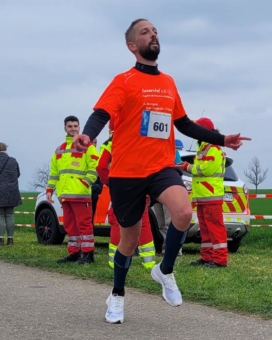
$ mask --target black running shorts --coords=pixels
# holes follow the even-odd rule
[[[120,225],[125,228],[135,225],[142,217],[145,208],[146,200],[146,195],[150,196],[152,203],[159,197],[161,193],[169,187],[175,185],[179,185],[185,187],[180,173],[176,168],[169,167],[161,170],[145,178],[123,178],[109,177],[109,186],[112,205],[115,214]]]

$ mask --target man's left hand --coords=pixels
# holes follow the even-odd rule
[[[246,140],[250,141],[252,139],[248,137],[241,137],[239,132],[238,134],[228,135],[225,136],[224,141],[224,146],[230,148],[234,150],[236,150],[241,146],[243,145],[242,140]]]

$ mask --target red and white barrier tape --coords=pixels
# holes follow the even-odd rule
[[[16,214],[29,214],[34,215],[34,212],[30,212],[18,211],[13,212]]]
[[[29,227],[34,228],[35,226],[35,224],[15,224],[15,226],[22,227]]]
[[[272,225],[267,224],[264,224],[260,225],[249,225],[250,229],[252,227],[260,227],[258,228],[264,227],[264,228],[268,227],[272,227]]]
[[[249,194],[249,198],[272,198],[272,193],[270,194]],[[21,197],[22,200],[35,200],[38,198],[36,197],[30,197],[24,196],[26,197]]]
[[[252,215],[251,214],[250,219],[272,219],[272,215]],[[16,211],[13,213],[18,214],[29,214],[33,215],[36,213],[32,212]]]
[[[249,194],[249,198],[272,198],[272,194]]]
[[[262,227],[266,228],[268,227],[272,227],[272,225],[267,224],[264,224],[260,225],[251,225],[247,226],[250,228],[257,227],[262,228]],[[35,224],[15,224],[15,226],[20,227],[27,227],[34,228],[35,226]]]
[[[251,214],[250,219],[272,219],[272,215],[252,215]]]

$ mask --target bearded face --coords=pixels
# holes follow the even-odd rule
[[[145,59],[151,61],[156,61],[160,52],[160,45],[158,40],[156,37],[152,37],[152,40],[145,46],[140,46],[138,50],[139,54]]]
[[[156,29],[153,24],[146,20],[142,20],[135,25],[129,39],[132,39],[127,44],[131,52],[140,57],[148,61],[155,62],[157,59],[160,52],[160,46],[158,34]]]

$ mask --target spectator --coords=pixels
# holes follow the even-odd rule
[[[91,264],[94,260],[94,238],[92,220],[92,208],[91,199],[92,185],[97,179],[96,167],[98,158],[98,153],[94,145],[90,143],[84,152],[79,152],[74,148],[73,137],[79,133],[80,128],[78,118],[74,116],[67,116],[64,121],[64,129],[66,133],[66,141],[57,148],[52,157],[50,168],[50,174],[46,191],[47,201],[52,202],[52,195],[55,188],[63,209],[64,228],[68,236],[68,256],[57,260],[57,263],[77,262],[79,264]]]
[[[226,267],[228,258],[227,237],[227,232],[224,224],[222,207],[224,192],[224,185],[225,159],[224,154],[220,146],[202,141],[198,141],[198,149],[194,160],[194,164],[190,164],[186,162],[181,162],[178,166],[182,171],[185,170],[193,175],[192,184],[192,200],[197,206],[197,213],[200,230],[201,242],[200,255],[200,259],[192,262],[191,265],[203,265],[211,268]],[[195,122],[210,131],[219,132],[214,127],[213,123],[209,118],[203,117]]]
[[[14,242],[13,239],[15,225],[14,216],[14,207],[18,206],[22,204],[22,202],[19,190],[18,179],[20,175],[20,171],[19,166],[15,158],[8,156],[7,151],[7,145],[4,143],[0,143],[0,193],[1,191],[0,200],[0,246],[4,246],[4,234],[7,229],[7,245],[13,245]]]

